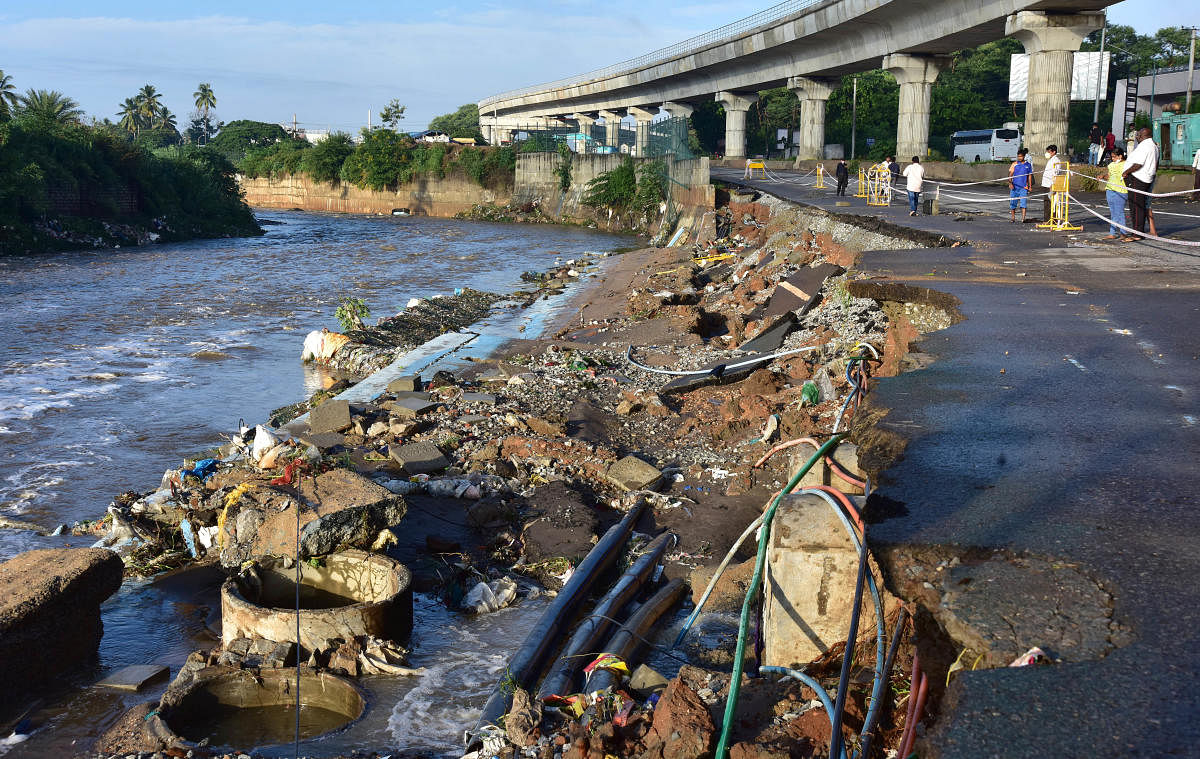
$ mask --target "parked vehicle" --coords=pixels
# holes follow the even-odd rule
[[[986,161],[1014,160],[1022,143],[1022,136],[1017,123],[1007,123],[999,129],[965,130],[953,133],[951,139],[953,160],[959,160],[970,163]]]

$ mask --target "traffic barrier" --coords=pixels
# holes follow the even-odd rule
[[[1082,226],[1070,225],[1069,214],[1069,181],[1071,172],[1068,164],[1064,163],[1062,169],[1053,179],[1053,183],[1050,189],[1050,217],[1048,221],[1038,225],[1038,228],[1045,228],[1054,231],[1082,231]]]

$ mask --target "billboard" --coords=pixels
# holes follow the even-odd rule
[[[1111,54],[1107,52],[1074,52],[1071,99],[1079,101],[1101,99],[1107,99],[1107,84]],[[1010,68],[1009,101],[1027,101],[1029,64],[1030,54],[1012,54]]]

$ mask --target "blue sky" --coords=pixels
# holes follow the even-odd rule
[[[218,98],[217,115],[223,120],[242,118],[281,122],[296,116],[302,127],[355,131],[393,97],[408,105],[406,128],[422,128],[431,117],[499,91],[573,75],[645,53],[763,10],[769,3],[738,0],[698,3],[614,0],[598,3],[575,0],[499,2],[468,0],[443,4],[371,0],[336,3],[271,0],[238,3],[216,0],[198,4],[141,0],[57,0],[53,3],[7,0],[0,7],[0,67],[21,91],[29,87],[60,90],[77,99],[90,116],[113,117],[120,102],[146,83],[155,84],[182,124],[193,107],[191,94],[201,80],[211,83]],[[1200,24],[1200,10],[1179,14],[1180,4],[1126,0],[1110,9],[1110,19],[1150,34],[1161,26]]]

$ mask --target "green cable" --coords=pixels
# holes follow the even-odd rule
[[[783,497],[791,492],[803,477],[817,462],[837,445],[846,433],[836,433],[818,449],[803,467],[798,470],[775,498],[764,515],[758,543],[758,549],[753,576],[742,607],[733,671],[731,678],[720,738],[714,759],[725,759],[740,692],[741,677],[743,672],[746,639],[753,599],[760,588],[768,543],[769,529],[775,513]]]

